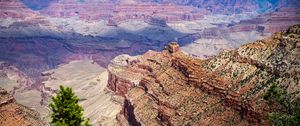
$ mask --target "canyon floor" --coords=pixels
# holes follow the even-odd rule
[[[115,116],[119,112],[121,108],[122,98],[117,96],[112,96],[113,93],[107,90],[106,87],[108,79],[108,72],[97,64],[91,60],[81,60],[79,61],[73,61],[65,65],[61,65],[56,69],[48,71],[42,73],[44,79],[43,83],[44,87],[42,91],[44,98],[44,102],[41,104],[49,105],[48,100],[58,89],[60,85],[71,87],[80,100],[79,104],[84,107],[84,115],[92,120],[92,124],[103,125],[112,125],[116,124]]]

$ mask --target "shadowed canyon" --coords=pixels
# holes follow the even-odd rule
[[[272,110],[279,109],[269,105],[262,98],[272,83],[276,83],[287,90],[288,94],[295,94],[298,99],[300,87],[299,60],[300,52],[299,42],[300,38],[300,0],[294,0],[0,0],[0,125],[10,126],[19,125],[49,125],[50,115],[49,103],[52,96],[56,94],[60,85],[71,87],[79,98],[79,103],[84,109],[84,116],[90,119],[93,125],[119,126],[162,125],[174,126],[181,125],[269,125],[265,115]]]

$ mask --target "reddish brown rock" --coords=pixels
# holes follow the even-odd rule
[[[24,5],[21,1],[17,0],[1,0],[0,3],[0,19],[13,18],[21,18],[21,19],[25,18],[29,18],[35,16],[37,13],[31,10]]]
[[[300,3],[299,1],[292,4],[295,6],[285,7],[285,6],[280,8],[276,11],[265,14],[260,15],[257,17],[252,19],[244,20],[237,24],[229,28],[231,32],[250,31],[256,31],[254,30],[264,33],[273,33],[281,31],[283,31],[292,25],[299,24],[300,20],[300,14],[298,13],[300,10],[299,5],[300,7]],[[258,30],[259,28],[260,27],[264,28],[262,30]]]
[[[0,89],[0,125],[3,126],[42,126],[43,124],[41,120],[39,119],[39,115],[38,113],[23,106],[18,104],[13,97],[8,94],[8,92],[1,88]]]
[[[235,50],[224,52],[217,56],[206,60],[202,60],[189,57],[178,50],[178,45],[174,43],[169,44],[163,52],[156,52],[150,51],[143,55],[133,58],[129,56],[122,56],[118,57],[111,63],[110,68],[111,80],[109,80],[109,87],[126,98],[123,109],[118,118],[120,124],[135,125],[242,125],[267,125],[266,113],[277,108],[273,108],[267,105],[262,96],[271,84],[275,82],[284,87],[287,87],[288,93],[296,93],[299,88],[297,80],[300,76],[299,72],[293,64],[299,60],[294,61],[299,51],[295,47],[299,42],[299,24],[289,28],[286,32],[278,33],[269,38],[245,45]],[[276,61],[284,61],[286,65]],[[284,58],[281,54],[287,54]]]
[[[82,19],[92,20],[109,19],[109,25],[116,25],[117,23],[131,19],[149,20],[153,18],[158,18],[162,19],[166,21],[170,21],[193,20],[201,18],[208,12],[205,10],[199,10],[198,8],[194,7],[183,6],[167,4],[143,3],[144,2],[129,4],[116,4],[109,2],[104,3],[102,2],[86,2],[80,3],[73,1],[65,1],[63,2],[57,2],[53,3],[48,7],[40,11],[43,15],[44,14],[55,17],[78,17]],[[84,7],[86,9],[80,9]]]
[[[165,47],[165,49],[169,51],[170,53],[174,53],[178,51],[179,51],[179,46],[177,42],[171,42],[170,44]]]

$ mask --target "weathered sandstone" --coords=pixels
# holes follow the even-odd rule
[[[226,51],[217,56],[204,60],[189,57],[181,52],[177,43],[172,43],[165,48],[162,52],[149,51],[143,55],[135,57],[123,56],[116,57],[111,64],[109,70],[110,75],[108,87],[125,98],[123,109],[117,118],[120,124],[129,125],[207,125],[211,124],[218,125],[267,125],[266,117],[266,113],[274,109],[279,109],[268,105],[261,97],[272,83],[276,83],[288,90],[288,93],[297,93],[299,90],[299,51],[298,47],[299,43],[299,25],[291,26],[287,31],[277,33],[268,38],[244,45],[237,49],[230,51]]]

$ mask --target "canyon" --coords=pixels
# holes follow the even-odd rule
[[[108,72],[103,68],[94,62],[90,60],[80,60],[78,61],[73,61],[67,64],[60,66],[56,69],[48,71],[42,73],[43,82],[43,87],[42,92],[44,97],[42,105],[48,105],[50,100],[49,98],[56,93],[60,85],[66,86],[67,87],[71,87],[79,98],[80,99],[79,103],[84,109],[84,115],[91,120],[94,125],[116,125],[115,115],[121,110],[122,97],[114,96],[114,93],[106,89],[108,78]]]
[[[43,125],[43,123],[40,119],[39,121],[39,113],[17,103],[16,102],[16,101],[7,91],[2,88],[0,88],[0,112],[1,116],[0,121],[0,125],[10,126],[17,125]]]
[[[70,0],[66,1],[48,1],[42,2],[11,0],[7,1],[1,1],[0,23],[1,55],[0,59],[11,63],[20,69],[37,82],[36,78],[42,72],[54,68],[60,64],[67,63],[75,59],[81,59],[88,58],[94,60],[103,67],[107,66],[111,59],[118,55],[123,54],[136,55],[144,53],[148,50],[161,50],[164,45],[171,41],[176,40],[182,45],[185,52],[195,56],[203,58],[217,54],[223,50],[237,48],[242,44],[269,36],[272,33],[286,29],[288,26],[299,23],[299,2],[295,1],[279,1],[272,4],[265,1],[260,3],[254,2],[246,2],[252,9],[242,9],[242,13],[224,12],[232,14],[216,14],[207,10],[207,6],[215,5],[215,8],[221,6],[225,6],[237,8],[242,7],[239,2],[222,5],[216,5],[213,3],[198,1],[205,7],[188,7],[179,1],[172,3],[165,1],[165,3],[157,3],[149,1],[135,1],[134,3],[123,1],[119,1],[116,3],[112,1],[94,1],[78,2]],[[258,13],[259,6],[269,7],[270,12]],[[47,7],[32,10],[32,6],[39,3],[42,7],[47,5]],[[184,18],[191,14],[196,14],[195,18]],[[109,15],[103,17],[101,13]],[[99,15],[94,18],[94,15],[88,15],[92,14]],[[176,18],[168,17],[169,16],[176,16]]]
[[[245,120],[237,116],[241,108],[241,94],[237,93],[242,87],[236,86],[233,94],[227,94],[228,87],[211,87],[210,81],[208,85],[193,84],[202,82],[203,77],[192,79],[177,69],[188,69],[197,73],[189,73],[192,77],[202,73],[208,78],[215,78],[213,81],[230,85],[235,85],[223,80],[218,80],[224,76],[207,75],[203,73],[225,73],[232,70],[242,68],[226,68],[225,72],[220,72],[222,68],[209,68],[218,64],[223,64],[224,60],[234,60],[234,62],[257,62],[246,58],[230,59],[223,58],[229,55],[236,58],[236,53],[226,54],[222,53],[238,48],[242,45],[257,40],[269,37],[274,33],[285,30],[292,25],[300,23],[300,2],[296,0],[264,0],[260,1],[222,0],[205,1],[201,0],[165,0],[161,1],[143,0],[48,0],[44,1],[36,0],[0,0],[0,87],[5,89],[9,95],[13,96],[16,102],[39,113],[39,118],[44,122],[49,121],[49,112],[48,105],[50,97],[56,93],[59,85],[71,86],[81,99],[80,103],[85,109],[84,115],[90,119],[94,125],[119,125],[118,123],[131,125],[142,124],[155,124],[160,121],[166,124],[180,125],[187,122],[206,124],[196,116],[203,113],[204,108],[216,107],[223,111],[215,114],[215,109],[204,110],[209,112],[202,116],[208,121],[222,112],[233,115],[225,118],[235,120],[231,122],[224,122],[222,117],[215,123],[227,125],[233,123],[242,125],[255,122],[263,124],[263,120],[258,120],[252,114],[262,115],[256,111],[249,110],[244,116],[252,120]],[[200,109],[195,114],[194,122],[185,117],[192,117],[189,112],[183,118],[184,113],[174,111],[174,106],[178,109],[194,109],[193,105]],[[156,87],[146,87],[151,84],[160,88],[164,83],[168,89],[158,89],[165,93],[161,96],[150,96],[147,90],[157,93]],[[186,99],[205,99],[208,101],[197,106]],[[169,79],[173,76],[183,84],[170,85]],[[172,41],[177,41],[180,47],[175,44],[164,50],[164,46]],[[229,105],[223,105],[223,100],[229,96],[233,99],[227,99]],[[165,101],[174,96],[177,102]],[[139,118],[148,112],[152,117]],[[236,76],[228,73],[225,78],[232,78]],[[218,91],[226,90],[226,97]],[[159,121],[153,116],[159,112]],[[186,83],[191,83],[192,87],[184,87]],[[240,77],[238,81],[244,80],[247,75]],[[159,76],[163,74],[161,78],[152,78],[152,76]],[[291,79],[289,83],[300,83]],[[136,109],[140,112],[134,113],[132,109]],[[157,110],[151,107],[162,107]],[[173,90],[180,93],[172,94]],[[170,54],[170,48],[175,48]],[[163,81],[163,83],[155,82],[151,81]],[[221,56],[220,58],[211,59],[211,58]],[[199,86],[205,89],[198,90]],[[205,68],[197,70],[200,66]],[[246,57],[252,57],[248,55],[242,55]],[[150,60],[144,62],[145,58]],[[180,88],[185,90],[179,92]],[[213,95],[209,93],[218,93]],[[143,106],[147,104],[152,106]]]
[[[289,94],[295,94],[295,97],[299,97],[299,79],[300,75],[299,66],[300,25],[291,26],[287,31],[277,33],[268,38],[244,45],[234,50],[224,52],[219,55],[205,60],[189,57],[180,51],[179,46],[176,42],[171,43],[161,52],[149,51],[143,55],[131,57],[126,55],[117,56],[108,67],[109,75],[108,87],[118,95],[125,97],[123,108],[117,117],[118,121],[120,125],[203,125],[268,125],[266,114],[279,107],[269,106],[262,96],[274,82],[285,88]]]

